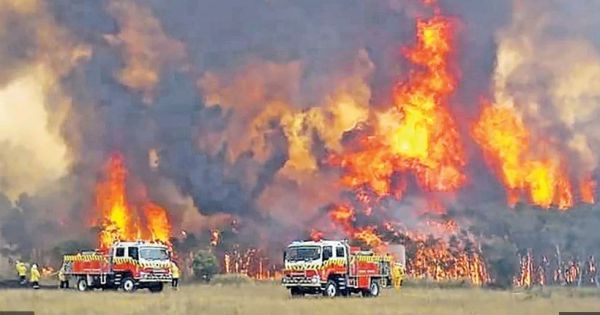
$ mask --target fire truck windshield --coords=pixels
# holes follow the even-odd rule
[[[297,247],[289,247],[286,251],[286,261],[307,261],[319,259],[321,256],[321,248],[318,246],[305,246],[301,247],[295,246]]]
[[[169,257],[166,249],[165,248],[155,247],[142,247],[139,251],[141,259],[142,258],[148,260],[165,260],[169,259]]]

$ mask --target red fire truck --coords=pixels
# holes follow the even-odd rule
[[[360,293],[364,296],[377,297],[380,293],[381,288],[392,286],[392,269],[395,265],[391,255],[376,255],[371,251],[362,251],[358,248],[352,247],[345,241],[332,241],[322,240],[320,241],[296,241],[291,243],[284,252],[284,267],[282,284],[290,290],[292,296],[300,296],[306,294],[321,294],[325,296],[334,297],[340,295],[344,296],[354,293]]]
[[[147,288],[152,292],[158,292],[162,291],[164,284],[172,281],[170,268],[171,262],[168,247],[162,244],[140,241],[138,242],[116,242],[106,251],[85,251],[72,255],[65,255],[63,259],[63,266],[65,275],[76,280],[76,287],[79,292],[97,288],[102,289],[121,289],[128,292],[134,291],[139,288]]]

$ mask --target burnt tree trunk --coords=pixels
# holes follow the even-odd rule
[[[563,274],[562,265],[562,259],[559,245],[557,244],[555,245],[557,258],[558,266],[557,268],[558,272],[558,277],[557,281],[561,284],[563,284],[563,280],[564,278],[562,272]]]

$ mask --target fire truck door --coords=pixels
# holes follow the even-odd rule
[[[111,257],[111,265],[113,270],[115,271],[119,271],[121,268],[118,267],[121,265],[113,263],[115,258],[124,258],[125,256],[125,247],[116,247],[114,251],[114,255],[112,256]]]
[[[346,273],[349,277],[350,273],[350,257],[349,252],[347,246],[343,246],[341,247],[337,247],[336,250],[336,257],[344,258],[345,262]]]

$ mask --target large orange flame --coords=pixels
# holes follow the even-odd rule
[[[405,173],[412,173],[417,179],[419,186],[426,191],[454,191],[462,185],[466,179],[461,170],[465,164],[465,155],[456,124],[447,107],[448,98],[455,90],[456,82],[448,63],[448,58],[452,51],[452,25],[448,19],[440,15],[435,15],[432,19],[417,21],[417,42],[415,46],[405,50],[406,57],[415,65],[415,69],[409,73],[407,80],[399,83],[394,90],[393,99],[394,105],[392,109],[378,115],[379,119],[375,136],[364,137],[358,140],[359,150],[334,156],[329,161],[334,165],[341,166],[345,171],[340,182],[345,186],[355,188],[368,187],[379,196],[392,195],[400,197],[405,187],[402,181],[395,183],[392,179],[394,174]]]
[[[163,242],[164,243],[169,243],[171,228],[166,210],[163,208],[153,203],[149,202],[143,206],[144,214],[146,218],[147,229],[149,233],[145,238],[150,240]]]
[[[150,240],[168,243],[171,231],[167,210],[151,202],[146,202],[140,206],[141,211],[138,213],[137,209],[128,202],[126,190],[127,171],[123,156],[117,153],[111,156],[105,168],[106,179],[98,183],[96,189],[96,215],[100,217],[101,230],[98,239],[100,249],[109,248],[113,242],[121,240]],[[141,220],[142,215],[145,220]]]
[[[452,26],[449,20],[438,14],[429,20],[418,20],[417,25],[417,45],[404,53],[410,61],[422,69],[411,72],[408,81],[398,85],[394,94],[394,103],[403,120],[387,138],[394,154],[400,156],[404,166],[414,172],[421,186],[429,190],[446,191],[457,189],[465,181],[461,171],[465,163],[465,158],[456,125],[446,106],[448,97],[452,94],[456,86],[455,79],[449,70],[448,57],[452,50],[451,43]]]
[[[498,174],[506,188],[508,203],[513,205],[520,200],[522,194],[525,194],[529,202],[542,207],[547,208],[553,205],[561,209],[571,208],[574,202],[572,184],[566,170],[565,160],[559,153],[549,150],[542,140],[534,150],[530,133],[511,107],[494,106],[486,105],[472,131],[475,141],[482,147],[487,163],[497,169]],[[590,203],[594,202],[594,185],[592,180],[584,179],[580,185],[581,197],[582,201]]]
[[[123,157],[119,154],[115,154],[109,160],[106,167],[106,172],[107,176],[105,181],[98,184],[96,190],[96,208],[100,211],[103,228],[99,235],[100,248],[108,248],[114,241],[124,237],[131,239],[137,238],[139,231],[139,227],[134,225],[134,219],[127,203],[125,189],[125,183],[127,175],[127,171],[125,167]]]

